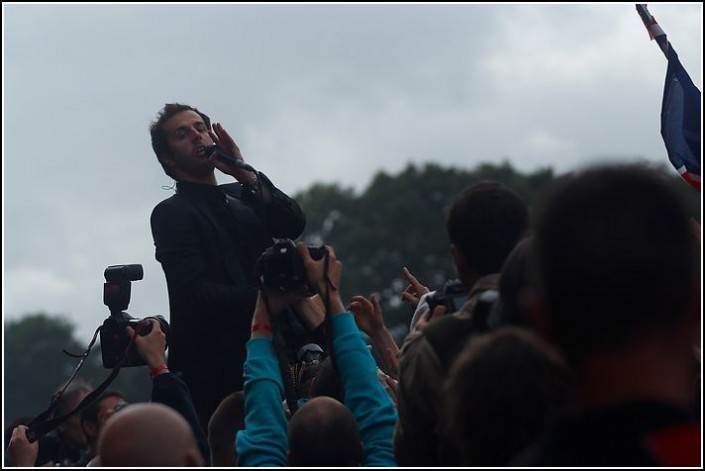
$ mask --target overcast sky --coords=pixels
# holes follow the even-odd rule
[[[479,163],[509,161],[522,172],[549,166],[560,173],[590,162],[609,160],[668,162],[658,128],[666,59],[648,35],[632,3],[580,5],[419,5],[241,5],[237,4],[107,5],[24,5],[3,3],[3,317],[7,320],[35,311],[67,315],[76,325],[78,338],[87,344],[94,329],[109,315],[102,301],[103,271],[107,265],[139,263],[144,266],[144,280],[133,283],[129,313],[137,317],[169,313],[162,267],[155,261],[149,222],[152,207],[173,193],[150,147],[148,126],[164,103],[176,101],[194,105],[225,126],[238,143],[247,161],[267,174],[277,186],[290,195],[320,181],[363,190],[377,171],[397,172],[410,163],[432,162],[471,169]],[[696,85],[702,90],[702,4],[649,4],[649,8],[667,34]],[[231,181],[221,173],[220,183]]]

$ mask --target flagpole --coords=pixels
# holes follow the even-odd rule
[[[648,10],[646,4],[636,4],[636,9],[643,22],[651,39],[656,41],[667,59],[668,64],[662,102],[661,117],[661,132],[669,159],[674,167],[684,179],[700,192],[701,184],[701,138],[702,134],[701,119],[701,94],[680,62],[677,54],[668,40],[666,34]]]
[[[636,4],[636,9],[644,24],[649,34],[651,40],[656,40],[663,53],[668,57],[668,50],[670,46],[666,34],[657,22],[655,18],[649,12],[646,4]]]

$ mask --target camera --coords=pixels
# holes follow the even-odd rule
[[[472,313],[472,322],[473,332],[478,333],[488,332],[498,327],[500,323],[498,316],[499,300],[499,292],[495,289],[489,289],[484,291],[476,298]],[[447,308],[446,314],[451,314],[460,311],[467,302],[469,298],[469,292],[458,279],[447,281],[442,289],[428,296],[427,301],[430,310],[432,311],[437,306],[442,305]]]
[[[170,326],[163,316],[159,315],[142,319],[135,319],[125,311],[130,303],[131,281],[141,280],[143,276],[143,266],[138,264],[108,266],[104,271],[105,280],[103,293],[104,303],[110,309],[110,315],[103,323],[100,329],[100,334],[102,358],[104,368],[115,368],[126,357],[121,365],[126,367],[146,365],[145,361],[140,357],[133,344],[128,350],[130,343],[130,337],[124,329],[128,326],[132,327],[138,335],[145,336],[151,332],[152,324],[148,319],[154,319],[159,322],[161,330],[165,333],[168,345]]]
[[[286,292],[307,286],[307,277],[302,257],[297,251],[295,243],[290,239],[275,239],[274,244],[263,252],[257,261],[255,267],[255,274],[262,286]],[[321,260],[326,254],[326,247],[307,246],[309,253],[314,260]]]
[[[428,296],[427,301],[431,313],[435,307],[441,305],[446,306],[446,313],[449,314],[459,311],[467,301],[469,297],[469,291],[465,288],[460,280],[456,279],[447,281],[443,288]]]

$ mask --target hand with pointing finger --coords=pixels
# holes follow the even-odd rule
[[[421,297],[422,296],[430,291],[429,288],[419,282],[410,272],[407,267],[403,267],[403,273],[409,282],[409,284],[406,289],[402,292],[401,297],[402,301],[408,302],[415,311]]]

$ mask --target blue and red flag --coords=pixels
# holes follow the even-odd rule
[[[684,179],[699,191],[701,184],[701,92],[694,84],[679,60],[678,56],[668,40],[666,35],[654,18],[647,10],[646,4],[636,4],[636,8],[648,32],[651,39],[655,39],[668,60],[661,113],[661,132],[670,161]]]

